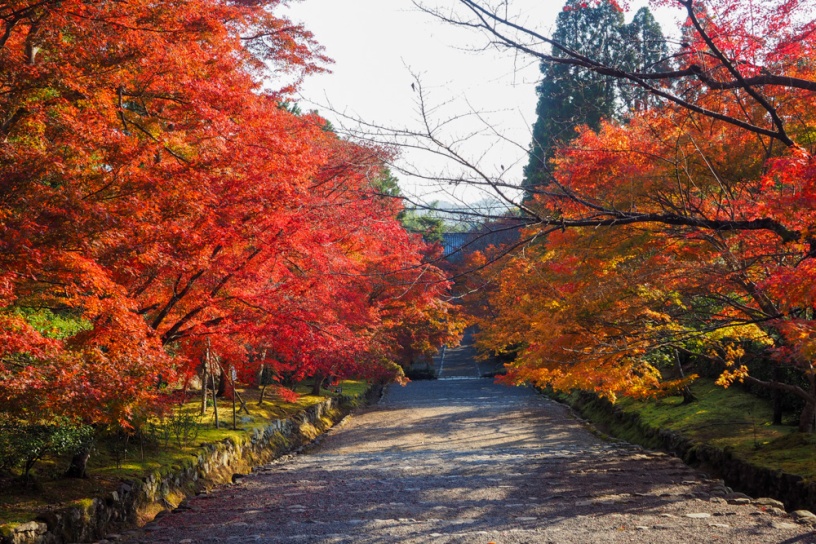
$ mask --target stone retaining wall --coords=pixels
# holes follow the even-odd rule
[[[643,436],[642,445],[653,448],[656,443],[661,448],[675,454],[688,464],[697,465],[714,473],[725,481],[728,486],[755,497],[772,497],[782,502],[788,511],[802,509],[812,511],[816,510],[816,482],[806,481],[800,476],[753,465],[743,460],[734,457],[730,451],[707,444],[693,441],[677,432],[655,428],[644,424],[638,414],[624,412],[607,401],[590,394],[582,394],[578,401],[570,404],[578,412],[584,414],[589,406],[602,411],[612,420],[608,429],[602,428],[604,432],[614,435],[616,426],[634,428]]]
[[[87,500],[73,506],[41,514],[33,521],[19,525],[0,537],[0,544],[58,544],[92,542],[121,527],[143,524],[165,511],[172,510],[185,498],[203,489],[232,481],[235,475],[249,473],[254,466],[261,465],[296,449],[312,440],[348,414],[354,403],[350,398],[326,400],[307,409],[292,418],[274,421],[266,427],[257,429],[249,436],[238,440],[230,438],[218,443],[205,445],[180,466],[168,467],[153,473],[139,481],[122,483],[119,488],[106,496]],[[369,393],[368,399],[375,398]]]

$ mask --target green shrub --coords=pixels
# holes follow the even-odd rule
[[[51,423],[31,423],[15,420],[5,419],[0,422],[0,466],[7,470],[20,467],[23,471],[23,479],[30,480],[30,472],[37,462],[49,455],[59,456],[73,453],[89,443],[93,440],[94,432],[90,426],[76,425],[64,420]]]
[[[200,428],[199,424],[200,417],[188,414],[178,412],[172,414],[166,421],[166,425],[175,438],[179,447],[186,447],[195,441],[198,436]]]

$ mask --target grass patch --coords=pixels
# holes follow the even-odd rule
[[[342,395],[354,398],[360,398],[368,391],[369,385],[367,382],[359,380],[347,380],[340,383]]]
[[[36,488],[11,485],[0,493],[0,525],[12,526],[33,520],[37,514],[54,506],[63,506],[102,495],[106,492],[116,488],[118,483],[102,477],[95,477],[81,480],[56,480],[39,482]]]
[[[621,399],[615,406],[626,414],[637,414],[643,427],[670,430],[683,435],[696,442],[703,442],[731,451],[734,456],[757,466],[799,475],[809,480],[816,480],[816,436],[798,433],[794,425],[772,425],[773,408],[770,401],[756,397],[735,387],[725,389],[716,385],[709,379],[700,379],[691,386],[698,401],[684,405],[680,396],[644,401]],[[609,413],[601,414],[604,410],[597,406],[584,412],[587,418],[602,420],[602,429],[618,437],[650,447],[656,447],[654,437],[651,443],[644,443],[644,434],[633,424],[615,422]],[[603,429],[610,425],[617,428]]]
[[[714,384],[713,380],[701,379],[691,386],[698,401],[683,405],[681,396],[641,402],[624,399],[619,404],[624,411],[637,411],[643,423],[651,427],[670,429],[681,433],[697,441],[708,442],[721,448],[730,447],[736,449],[754,449],[795,431],[791,426],[771,426],[773,412],[771,403],[736,388],[725,389]]]
[[[267,393],[264,403],[258,406],[260,391],[256,389],[237,389],[249,408],[250,414],[240,413],[237,418],[237,430],[232,429],[232,401],[219,399],[218,404],[220,428],[215,430],[212,406],[196,424],[195,439],[186,446],[182,445],[172,435],[168,440],[160,439],[149,443],[133,438],[125,446],[112,440],[97,442],[88,464],[89,479],[67,479],[60,477],[67,467],[67,459],[43,459],[32,471],[37,483],[25,486],[12,475],[0,476],[0,528],[7,530],[15,525],[33,520],[38,513],[96,497],[100,497],[118,488],[122,481],[140,479],[152,473],[179,469],[200,453],[202,444],[221,442],[227,438],[239,442],[246,440],[255,429],[268,426],[271,421],[290,417],[337,394],[330,390],[322,390],[320,396],[310,395],[311,387],[305,384],[295,389],[299,396],[296,402],[286,402]],[[343,397],[360,398],[369,388],[365,381],[348,381],[340,382]],[[177,410],[178,414],[195,415],[200,414],[200,397],[192,393]]]

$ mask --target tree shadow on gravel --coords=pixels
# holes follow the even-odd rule
[[[782,542],[768,525],[775,519],[766,513],[750,518],[747,512],[758,508],[709,501],[719,484],[671,457],[632,446],[603,442],[570,417],[565,408],[522,391],[497,400],[495,385],[474,380],[451,384],[425,382],[422,387],[388,394],[387,402],[352,419],[351,423],[304,454],[286,463],[274,464],[209,496],[191,499],[183,512],[166,516],[154,524],[150,534],[176,541],[226,541],[244,535],[248,541],[271,542],[473,542],[450,534],[507,531],[548,531],[554,527],[602,527],[612,539],[625,529],[634,542],[656,542],[665,534],[681,535],[688,527],[722,532],[723,542]],[[785,542],[812,542],[804,527],[786,530]],[[663,529],[648,536],[633,532],[638,525]],[[739,516],[743,527],[726,528]],[[590,541],[603,541],[600,533]]]

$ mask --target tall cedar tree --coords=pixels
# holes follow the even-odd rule
[[[549,163],[556,148],[574,139],[576,126],[584,125],[597,129],[602,119],[621,118],[631,111],[645,107],[649,103],[648,94],[625,82],[571,65],[545,61],[541,63],[542,81],[536,89],[539,97],[528,163],[525,168],[523,185],[529,190],[548,181],[552,175]],[[667,48],[661,29],[648,8],[640,8],[629,25],[625,23],[623,13],[615,3],[605,0],[593,6],[583,0],[568,0],[557,20],[553,39],[560,47],[552,49],[552,56],[566,58],[567,54],[561,47],[607,64],[630,70],[653,69],[666,62]]]

